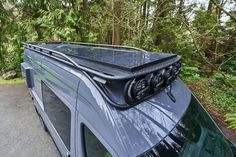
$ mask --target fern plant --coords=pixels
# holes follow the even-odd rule
[[[236,112],[234,113],[229,113],[225,115],[225,121],[229,123],[229,128],[234,129],[232,130],[236,130]]]

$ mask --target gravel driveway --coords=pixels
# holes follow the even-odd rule
[[[0,85],[0,156],[9,157],[56,157],[60,156],[57,149],[52,140],[50,136],[43,130],[33,106],[32,102],[27,89],[23,83],[18,85]]]

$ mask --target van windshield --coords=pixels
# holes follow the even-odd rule
[[[145,153],[140,157],[191,157],[236,157],[233,150],[231,145],[218,128],[201,105],[193,95],[191,102],[185,114],[181,120],[177,125],[165,139],[161,142]]]

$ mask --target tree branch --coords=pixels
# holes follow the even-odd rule
[[[228,12],[222,7],[213,0],[210,0],[215,6],[221,10],[227,15],[231,17],[231,19],[235,21],[236,23],[236,17],[231,14]]]
[[[226,75],[215,66],[203,56],[203,54],[201,53],[199,48],[198,47],[194,37],[193,32],[189,25],[183,21],[184,24],[189,32],[191,37],[193,41],[194,46],[196,50],[196,51],[205,62],[214,69],[221,74],[224,78],[224,82],[229,85],[235,90],[236,90],[236,89],[227,79]]]

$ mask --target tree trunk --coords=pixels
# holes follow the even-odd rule
[[[184,1],[185,0],[180,0],[178,12],[178,15],[181,15],[183,13]]]
[[[145,0],[143,4],[141,18],[141,23],[140,32],[141,30],[140,34],[141,32],[140,39],[140,44],[143,44],[144,40],[144,34],[146,27],[146,20],[147,6],[147,1]]]
[[[152,31],[154,38],[153,36],[153,41],[154,45],[158,46],[161,42],[161,39],[159,35],[157,35],[157,32],[160,27],[158,24],[158,20],[159,18],[163,18],[167,16],[168,15],[170,10],[165,8],[169,7],[168,6],[168,3],[170,3],[169,1],[161,0],[157,2],[156,7],[155,13],[153,21]]]
[[[145,22],[146,15],[147,1],[145,0],[143,4],[142,18]]]
[[[211,0],[209,0],[208,7],[207,9],[208,13],[212,13],[212,4]]]
[[[108,44],[112,44],[112,29],[107,31],[106,40],[107,45]]]
[[[218,43],[217,36],[215,39],[214,55],[214,63],[216,63],[218,58],[218,52],[219,54],[218,50],[219,44]],[[220,9],[216,7],[216,15],[215,19],[216,17],[216,22],[218,26],[220,26],[221,11]],[[222,7],[223,4],[221,2],[221,0],[217,0],[217,2],[222,8],[223,6]],[[217,27],[216,27],[217,33],[217,35],[219,31],[219,27]]]
[[[146,18],[146,22],[145,20],[146,24],[145,24],[147,28],[148,26],[149,16],[150,2],[149,0],[147,2],[147,9]]]
[[[87,35],[90,29],[89,21],[88,8],[88,0],[83,0],[77,5],[75,6],[77,14],[82,17],[82,21],[84,22],[80,23],[82,22],[78,22],[78,24],[76,28],[77,35],[78,34],[80,34],[80,41],[84,42],[88,42],[88,37],[87,39],[86,33]],[[77,8],[79,4],[80,10],[78,11],[77,12]]]
[[[114,19],[113,24],[114,22],[113,31],[113,45],[120,45],[120,22],[121,8],[121,4],[120,0],[114,0]]]
[[[83,0],[82,4],[83,6],[83,11],[86,12],[87,12],[88,8],[88,0]]]

